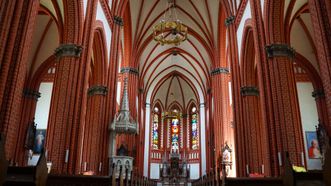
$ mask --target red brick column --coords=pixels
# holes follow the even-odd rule
[[[129,73],[128,75],[127,73],[129,85],[128,89],[129,103],[130,103],[129,107],[131,116],[133,117],[136,122],[137,120],[137,107],[138,89],[138,79],[139,77],[137,73]],[[130,135],[128,140],[129,144],[129,149],[131,153],[135,153],[132,151],[135,149],[137,149],[137,139],[136,141],[137,136]],[[138,152],[137,150],[136,153],[137,154],[129,154],[133,157],[136,157]],[[138,70],[136,69],[137,71],[135,72],[138,72]]]
[[[230,44],[228,49],[229,53],[229,62],[231,66],[231,71],[230,69],[231,77],[232,90],[233,106],[233,124],[235,129],[234,134],[235,138],[236,164],[237,176],[241,177],[247,175],[245,174],[246,166],[244,153],[245,151],[244,146],[245,140],[243,137],[243,132],[242,119],[242,114],[240,114],[242,111],[242,105],[240,91],[241,84],[240,83],[240,73],[238,55],[237,37],[235,24],[233,24],[235,18],[232,16],[230,16],[225,19],[225,23],[227,27],[227,35],[229,39],[228,43]]]
[[[29,124],[34,121],[35,112],[38,99],[40,97],[40,93],[37,91],[26,88],[25,90],[24,88],[23,105],[22,110],[21,121],[17,137],[16,149],[14,162],[19,162],[17,163],[21,166],[25,166],[27,163],[27,149],[24,147],[25,143],[28,126],[28,124]]]
[[[245,156],[246,166],[248,166],[245,170],[246,173],[262,173],[261,167],[262,167],[264,157],[263,152],[263,148],[262,146],[263,142],[262,138],[264,131],[262,130],[261,115],[259,95],[259,91],[257,87],[253,86],[241,86],[241,91],[243,107],[243,117],[244,122],[242,123],[244,131],[244,136],[245,142],[244,146],[245,150]],[[247,168],[249,172],[247,172]]]
[[[212,117],[213,123],[214,141],[215,155],[214,160],[216,164],[217,169],[217,159],[221,153],[222,148],[226,142],[233,147],[234,143],[233,138],[233,134],[230,121],[230,109],[229,104],[230,106],[229,99],[229,81],[230,77],[228,68],[216,68],[211,72],[212,76],[212,86],[213,108],[213,113]]]
[[[325,98],[325,94],[323,90],[317,89],[315,89],[312,93],[312,97],[316,98],[315,99],[318,112],[318,117],[320,121],[319,122],[325,126],[330,128],[331,127],[327,124],[329,123],[328,118],[327,107]],[[325,129],[328,131],[328,128]]]
[[[107,83],[108,91],[105,110],[105,121],[107,124],[107,129],[109,124],[113,121],[116,111],[116,95],[117,85],[119,56],[121,32],[121,26],[124,24],[117,20],[116,22],[117,23],[112,25],[112,38],[110,60],[108,71]],[[107,146],[107,148],[110,144],[109,143],[110,138],[109,135],[109,131],[105,131],[108,133],[105,136],[104,141],[106,142]],[[104,158],[109,160],[109,155],[108,148],[107,149],[105,148],[104,154]],[[117,19],[119,18],[118,16]]]
[[[93,171],[97,175],[101,175],[103,170],[107,165],[102,158],[101,154],[102,154],[104,148],[108,148],[105,146],[101,146],[103,137],[101,136],[100,131],[108,130],[108,128],[104,128],[104,114],[105,116],[104,110],[107,91],[107,87],[98,85],[90,87],[88,91],[87,107],[84,130],[83,143],[83,156],[82,160],[81,171]]]
[[[46,147],[48,151],[48,159],[53,163],[52,168],[52,173],[65,173],[74,174],[75,162],[76,158],[77,148],[78,122],[79,118],[76,117],[77,108],[82,105],[77,105],[75,99],[78,93],[78,89],[77,85],[79,79],[78,72],[80,61],[79,57],[82,49],[81,46],[74,44],[64,44],[56,49],[56,54],[59,59],[57,66],[57,71],[55,78],[52,98],[50,110],[46,142]]]
[[[266,61],[269,72],[271,92],[267,93],[271,97],[266,101],[270,101],[269,105],[272,105],[272,113],[269,113],[269,117],[272,117],[273,122],[269,124],[268,132],[270,133],[270,140],[272,145],[270,146],[277,152],[282,154],[282,165],[284,165],[284,152],[287,151],[290,153],[290,158],[293,164],[297,165],[301,165],[301,153],[304,152],[303,147],[303,141],[301,121],[300,119],[297,94],[292,62],[287,56],[273,56]],[[274,166],[274,175],[277,175],[277,169],[279,158],[277,162],[273,162]],[[275,159],[276,153],[271,154]],[[280,45],[271,45],[271,47],[276,47]],[[287,48],[286,51],[290,51]],[[272,53],[268,54],[272,55]]]
[[[326,128],[330,137],[331,134],[331,122],[330,124],[331,118],[331,67],[330,63],[331,59],[331,10],[330,12],[331,6],[331,2],[328,0],[321,0],[317,1],[313,0],[309,0],[308,2],[311,15],[314,33],[314,40],[317,50],[317,54],[321,77],[325,94],[325,98],[326,102],[328,118],[329,123],[326,123]]]
[[[35,0],[28,0],[24,1],[16,0],[10,1],[0,1],[0,40],[1,38],[0,47],[0,132],[4,132],[6,138],[6,142],[5,146],[6,150],[6,159],[13,159],[15,152],[15,146],[17,142],[17,137],[20,120],[21,109],[22,107],[23,89],[25,81],[27,69],[27,60],[30,47],[32,41],[32,37],[35,20],[38,11],[39,1]]]
[[[107,51],[103,34],[103,28],[99,21],[96,21],[97,6],[98,2],[94,0],[92,1],[88,1],[84,25],[83,36],[82,41],[84,49],[81,56],[79,74],[80,80],[76,99],[79,103],[80,111],[77,116],[79,120],[79,129],[77,147],[75,169],[75,174],[81,173],[86,166],[86,171],[91,170],[98,175],[107,173],[108,166],[107,159],[103,155],[107,148],[108,136],[108,122],[105,121],[105,102],[108,88],[105,86],[107,77],[107,62],[108,64]],[[92,70],[91,68],[92,52],[94,56],[94,64]]]
[[[63,2],[65,8],[64,13],[63,40],[61,45],[56,49],[55,54],[58,59],[56,72],[54,81],[47,132],[46,137],[46,148],[48,151],[48,160],[52,162],[52,172],[58,174],[76,174],[75,170],[80,166],[79,145],[79,133],[81,126],[81,117],[84,110],[82,103],[82,95],[84,90],[83,85],[85,74],[83,73],[86,66],[86,62],[80,60],[82,45],[81,47],[83,33],[81,29],[82,27],[82,20],[80,12],[81,5],[79,1],[73,1],[69,0]],[[88,48],[84,42],[84,48]]]
[[[289,152],[291,161],[295,165],[302,165],[301,158],[301,153],[304,152],[302,129],[297,94],[296,85],[293,68],[294,51],[291,47],[284,43],[285,39],[285,35],[282,29],[283,21],[282,16],[283,18],[283,2],[270,0],[266,2],[266,15],[268,15],[265,20],[266,29],[266,44],[267,42],[266,51],[267,59],[262,58],[261,62],[262,68],[262,73],[264,76],[264,85],[265,103],[268,107],[265,110],[268,118],[267,122],[271,155],[271,174],[276,176],[282,173],[282,169],[280,164],[284,165],[285,151]],[[254,15],[256,16],[258,21],[255,25],[259,27],[258,32],[254,32],[254,36],[259,37],[261,30],[261,18],[260,13]],[[263,45],[263,41],[257,43],[261,48]]]
[[[121,72],[123,76],[123,78],[128,78],[128,89],[129,107],[130,113],[134,120],[137,121],[137,107],[136,102],[137,104],[138,90],[138,70],[132,67],[130,67],[126,66],[121,69]],[[138,141],[137,140],[138,136],[136,135],[125,135],[127,136],[122,136],[119,138],[118,136],[118,148],[124,140],[127,146],[128,144],[128,149],[130,153],[129,155],[135,158],[135,160],[138,156],[138,154],[143,152],[142,150],[140,153],[141,148],[137,148]],[[140,151],[135,151],[138,149]],[[134,154],[131,153],[136,153]]]
[[[214,161],[215,155],[214,148],[213,127],[209,121],[210,121],[211,97],[210,91],[206,97],[205,103],[200,103],[200,110],[202,106],[203,107],[205,108],[205,128],[206,136],[205,134],[206,139],[206,143],[205,141],[206,147],[206,173],[208,173],[210,172],[214,165]],[[205,174],[203,171],[201,175]],[[201,152],[199,156],[200,158],[201,156]]]

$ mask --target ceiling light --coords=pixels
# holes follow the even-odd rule
[[[174,3],[174,0],[168,0],[167,5],[167,7],[162,20],[157,24],[153,27],[153,34],[154,40],[161,44],[162,46],[166,44],[169,45],[174,45],[178,46],[181,43],[187,39],[188,28],[180,21],[177,17],[176,7]]]

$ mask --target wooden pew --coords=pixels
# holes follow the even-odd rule
[[[3,185],[4,182],[7,174],[7,170],[9,162],[6,160],[5,155],[5,141],[4,136],[1,132],[0,137],[0,185]]]
[[[77,185],[82,186],[106,186],[113,185],[109,177],[110,176],[94,176],[78,175],[72,176],[74,175],[49,175],[48,178],[47,182],[47,186],[73,186]],[[115,181],[115,186],[117,185]]]
[[[6,180],[5,181],[4,185],[27,185],[42,186],[46,185],[48,174],[47,169],[47,165],[46,161],[45,152],[43,151],[40,156],[40,157],[36,166],[18,167],[8,167]]]
[[[287,153],[286,152],[285,160],[283,182],[284,186],[302,186],[319,185],[323,185],[323,172],[321,171],[298,172],[295,172],[293,169],[292,164],[289,158],[289,154]]]
[[[283,183],[281,178],[257,178],[244,177],[240,178],[227,178],[226,181],[225,185],[228,186],[282,186],[283,184]]]
[[[324,164],[323,169],[323,175],[324,181],[326,186],[331,186],[331,139],[327,140],[328,142],[328,143],[326,148]]]

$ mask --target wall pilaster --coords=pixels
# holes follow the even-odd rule
[[[317,1],[313,0],[309,0],[308,3],[313,26],[314,34],[314,40],[316,47],[317,55],[321,77],[325,94],[325,96],[327,111],[328,123],[326,123],[326,128],[330,137],[331,134],[331,122],[330,124],[331,118],[331,68],[330,64],[331,58],[331,10],[330,12],[331,6],[331,2],[327,0],[323,0]]]
[[[4,133],[6,140],[5,149],[6,147],[6,159],[14,159],[17,140],[17,135],[19,131],[20,116],[22,107],[23,93],[24,86],[27,70],[27,60],[32,38],[35,20],[38,11],[39,1],[35,0],[30,0],[24,1],[15,0],[11,1],[1,1],[0,4],[1,9],[0,14],[0,36],[1,40],[0,45],[0,119],[0,132]]]

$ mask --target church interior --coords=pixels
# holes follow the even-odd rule
[[[325,0],[23,0],[0,0],[0,185],[90,185],[247,185],[320,185],[331,186],[331,151],[330,147],[331,125],[331,0]]]

